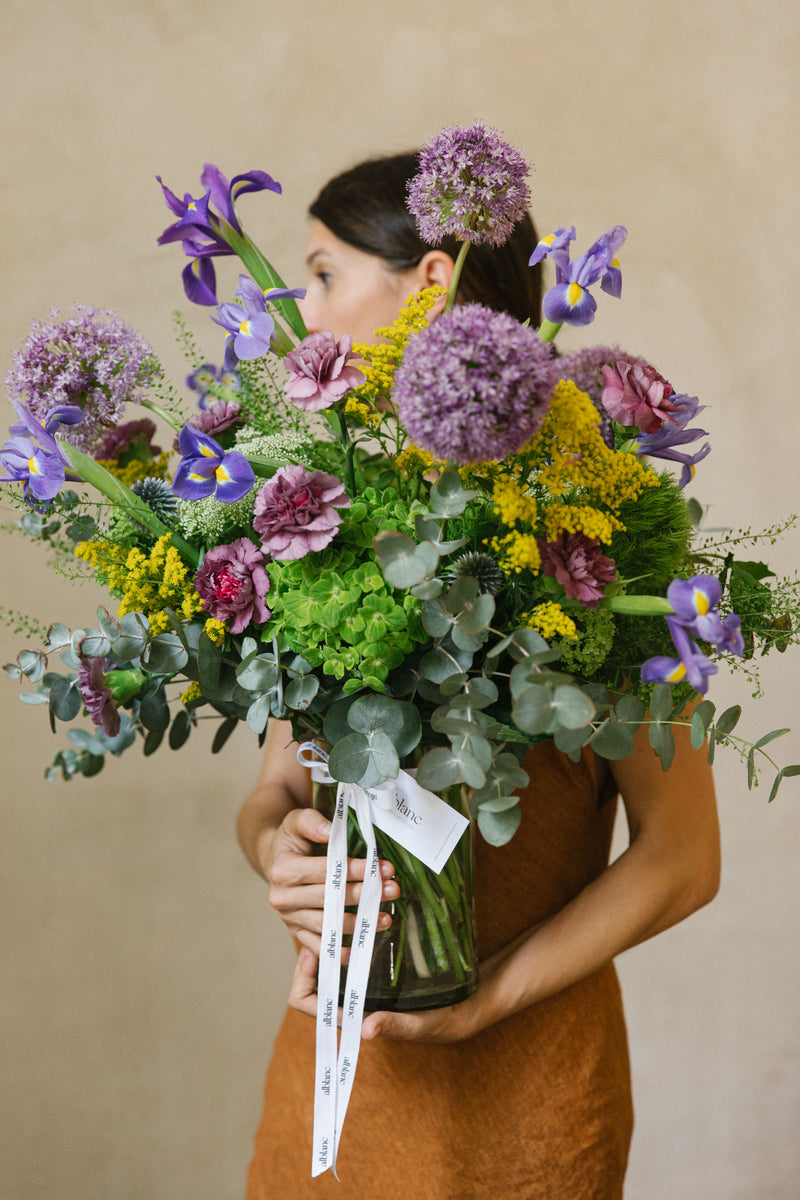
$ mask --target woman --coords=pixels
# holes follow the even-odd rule
[[[641,730],[632,756],[611,765],[587,750],[576,765],[546,742],[531,749],[525,764],[532,781],[521,797],[522,825],[510,843],[497,849],[477,838],[477,900],[481,974],[477,993],[457,1006],[418,1013],[376,1012],[364,1018],[361,1057],[338,1159],[338,1177],[310,1178],[317,955],[320,948],[325,860],[311,850],[328,839],[329,823],[311,809],[307,771],[297,763],[288,723],[272,723],[258,783],[241,810],[238,835],[249,862],[269,882],[271,903],[301,947],[286,1018],[277,1039],[265,1089],[265,1107],[250,1173],[248,1200],[300,1200],[306,1196],[369,1197],[406,1191],[424,1200],[540,1198],[544,1200],[612,1200],[621,1196],[632,1123],[626,1037],[613,957],[691,914],[716,894],[719,874],[719,841],[712,781],[704,752],[694,752],[679,730],[674,766],[665,774]],[[406,183],[416,167],[413,155],[366,164],[330,182],[312,207],[308,259],[310,279],[303,313],[309,328],[369,341],[375,328],[390,323],[409,292],[451,279],[455,246],[426,247],[404,205]],[[458,295],[538,319],[539,282],[526,264],[537,237],[526,221],[502,251],[472,247]],[[608,858],[618,791],[625,804],[631,845],[610,867]],[[351,861],[346,903],[357,903],[365,863]],[[384,900],[400,895],[391,864],[382,862]]]

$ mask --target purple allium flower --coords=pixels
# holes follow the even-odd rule
[[[322,549],[332,541],[341,522],[341,517],[335,509],[349,507],[351,502],[340,480],[321,471],[310,472],[303,465],[290,465],[281,468],[262,487],[256,495],[253,526],[259,534],[263,547],[277,560],[297,559]]]
[[[156,424],[148,417],[123,423],[103,433],[93,452],[93,458],[104,460],[118,460],[122,457],[152,459],[161,454],[161,447],[152,444],[152,439],[156,433]]]
[[[620,424],[626,426],[636,426],[642,433],[651,434],[657,432],[665,422],[674,424],[676,407],[672,397],[674,389],[662,375],[651,365],[639,359],[622,356],[602,368],[603,381],[602,404],[611,417]]]
[[[242,632],[251,621],[264,622],[272,615],[264,602],[264,597],[269,590],[270,582],[265,566],[266,559],[262,551],[246,536],[227,545],[217,546],[207,551],[202,564],[194,579],[195,588],[204,602],[206,611],[215,619],[230,623],[230,632],[236,634]]]
[[[94,657],[89,659],[80,659],[77,675],[78,687],[86,708],[94,724],[101,727],[108,736],[115,737],[120,731],[120,715],[106,679],[106,673],[112,667],[108,659]]]
[[[363,372],[348,361],[354,357],[352,350],[352,338],[348,335],[341,337],[337,343],[330,332],[316,332],[305,337],[298,347],[284,356],[284,362],[290,373],[284,388],[289,397],[296,406],[307,411],[319,411],[331,406],[350,390],[362,384],[366,378]]]
[[[394,398],[401,421],[416,444],[439,458],[459,463],[505,459],[526,444],[541,426],[559,374],[550,349],[540,341],[535,332],[505,313],[493,311],[479,304],[464,304],[443,315],[411,340],[395,376]]]
[[[553,577],[564,586],[567,598],[577,600],[586,608],[595,609],[605,590],[605,585],[617,578],[616,566],[613,561],[602,553],[598,539],[588,537],[581,532],[567,534],[562,531],[554,542],[549,542],[542,538],[538,539],[543,573]]]
[[[453,235],[460,240],[500,246],[508,239],[516,223],[526,214],[530,201],[530,192],[526,181],[530,168],[522,154],[507,143],[498,131],[477,122],[469,127],[448,127],[424,146],[419,155],[419,169],[408,188],[408,208],[416,218],[421,236],[428,243],[436,245],[447,235]]]
[[[172,486],[173,492],[183,500],[196,500],[212,495],[222,502],[232,502],[241,498],[253,487],[255,476],[252,466],[242,454],[236,451],[226,451],[215,439],[187,424],[182,429],[179,436],[179,448],[183,457],[176,471]]]
[[[242,231],[234,209],[234,201],[243,193],[265,190],[281,193],[281,186],[265,172],[257,170],[234,176],[230,182],[214,164],[206,163],[200,181],[206,194],[195,200],[187,192],[182,201],[157,177],[167,205],[179,219],[158,237],[158,244],[181,241],[183,250],[191,260],[182,273],[185,293],[190,300],[201,305],[217,304],[215,271],[210,259],[214,256],[234,254],[227,239],[231,231],[241,236]]]
[[[54,405],[78,406],[85,417],[75,430],[64,436],[79,449],[91,452],[105,429],[118,423],[128,402],[136,401],[159,369],[150,346],[143,338],[111,311],[74,305],[75,316],[57,322],[58,311],[51,312],[49,320],[35,322],[22,348],[13,354],[13,366],[5,379],[12,399],[19,399],[41,422]]]
[[[569,256],[569,243],[575,238],[575,229],[563,227],[540,241],[530,258],[529,265],[533,266],[545,257],[552,257],[556,270],[556,285],[545,294],[543,305],[544,318],[555,324],[565,323],[577,326],[589,325],[594,319],[597,305],[588,288],[599,281],[601,289],[618,299],[621,294],[621,273],[615,254],[628,235],[624,226],[612,226],[586,252],[571,262]]]

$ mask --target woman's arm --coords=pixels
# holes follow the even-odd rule
[[[326,866],[326,856],[314,853],[315,844],[327,844],[331,823],[312,808],[308,770],[298,762],[290,722],[270,721],[262,763],[256,785],[241,807],[237,822],[237,834],[244,853],[251,865],[269,884],[269,901],[294,937],[303,945],[319,953]],[[366,860],[350,859],[348,865],[348,883],[344,899],[348,905],[358,904]],[[385,880],[382,899],[395,899],[399,893],[391,863],[381,862],[381,871]],[[356,918],[348,913],[345,918],[345,932],[352,932]],[[391,916],[382,913],[377,926],[384,929],[391,924]]]
[[[469,1037],[492,1023],[558,992],[603,967],[619,953],[678,922],[713,898],[719,883],[719,836],[712,778],[704,750],[692,750],[687,729],[676,729],[676,757],[670,770],[665,773],[649,745],[646,726],[638,732],[633,755],[612,765],[625,804],[630,830],[630,844],[627,850],[563,909],[481,964],[481,982],[475,995],[457,1006],[421,1014],[377,1012],[364,1020],[363,1037],[379,1035],[417,1040],[451,1041]],[[314,956],[301,956],[290,1002],[304,1011],[313,1012]]]

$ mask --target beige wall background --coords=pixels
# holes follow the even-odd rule
[[[290,284],[301,284],[305,205],[329,174],[371,153],[413,147],[448,124],[483,118],[525,149],[535,164],[534,213],[542,231],[575,222],[582,246],[615,221],[629,225],[623,302],[605,302],[593,328],[570,339],[572,346],[612,340],[652,359],[678,386],[707,402],[714,449],[692,489],[709,508],[709,524],[763,527],[798,507],[795,329],[798,315],[798,8],[787,0],[560,0],[503,0],[467,9],[461,1],[385,3],[248,0],[201,6],[182,0],[4,0],[2,29],[2,318],[0,361],[5,365],[33,319],[76,301],[113,307],[149,339],[179,387],[185,370],[170,335],[170,311],[183,303],[180,251],[154,243],[169,218],[153,176],[160,172],[176,192],[194,191],[205,159],[231,174],[260,166],[284,182],[284,197],[246,196],[240,209],[248,229],[275,255]],[[213,760],[196,737],[185,750],[145,760],[134,750],[90,782],[45,785],[42,770],[65,737],[52,738],[42,711],[25,709],[10,681],[2,682],[2,1122],[0,1126],[0,1195],[15,1200],[231,1200],[240,1195],[259,1109],[261,1080],[288,986],[291,947],[234,843],[233,815],[256,770],[257,752],[244,732]],[[717,771],[725,852],[723,891],[710,909],[620,960],[631,1034],[637,1120],[628,1200],[795,1200],[800,1176],[799,935],[800,782],[791,779],[770,807],[765,786],[748,794],[741,764],[728,752]],[[75,626],[91,623],[101,592],[77,588],[48,569],[38,547],[5,530],[0,604]],[[766,665],[764,700],[747,703],[743,727],[753,738],[780,724],[795,728],[775,749],[782,763],[800,758],[796,652]],[[221,353],[221,335],[197,309],[190,320],[211,359]],[[722,705],[749,694],[744,679],[718,676],[711,695]],[[784,572],[798,561],[796,535],[768,551]],[[27,640],[2,630],[2,662]]]

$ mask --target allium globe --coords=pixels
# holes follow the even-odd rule
[[[500,460],[519,451],[537,431],[545,415],[558,378],[558,370],[550,348],[541,342],[534,331],[509,316],[478,304],[464,304],[442,316],[411,340],[395,376],[394,397],[400,420],[415,443],[438,458],[458,463]]]

